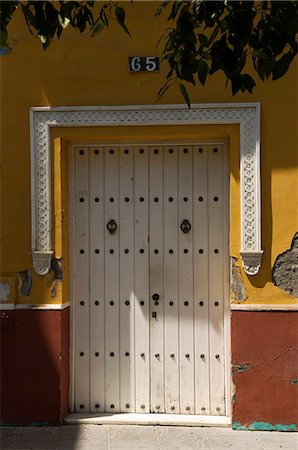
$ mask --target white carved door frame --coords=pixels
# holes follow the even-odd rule
[[[240,252],[245,272],[250,275],[254,275],[260,270],[262,253],[261,244],[260,148],[260,103],[227,103],[225,104],[193,104],[189,110],[183,105],[160,105],[84,107],[30,107],[31,172],[32,230],[32,249],[33,267],[38,274],[43,275],[49,271],[53,252],[52,245],[51,155],[50,134],[51,127],[129,126],[180,125],[223,124],[240,124],[240,174],[241,196],[241,248]]]

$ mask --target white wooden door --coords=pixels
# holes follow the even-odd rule
[[[225,320],[225,299],[228,282],[227,188],[228,182],[226,156],[223,144],[159,144],[155,145],[123,145],[87,146],[74,145],[71,153],[73,160],[71,191],[73,195],[72,253],[74,329],[74,412],[121,412],[226,415]]]

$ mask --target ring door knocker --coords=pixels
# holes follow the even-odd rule
[[[190,229],[191,231],[191,226],[190,222],[186,219],[184,219],[180,226],[180,230],[181,229],[183,233],[189,233]]]
[[[112,219],[107,223],[107,229],[111,235],[115,234],[117,227],[117,226],[116,222]]]

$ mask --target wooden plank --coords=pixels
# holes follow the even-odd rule
[[[75,329],[75,399],[74,406],[75,412],[89,412],[89,188],[88,184],[89,172],[89,151],[88,147],[74,147],[75,168],[74,172],[75,182],[74,205],[74,235],[75,239],[73,257],[74,255],[74,270],[76,275],[74,280],[74,300],[76,304]]]
[[[135,299],[134,286],[134,211],[133,166],[133,151],[132,147],[127,146],[119,148],[119,208],[119,233],[120,241],[119,245],[120,255],[120,342],[120,412],[135,412],[135,386],[134,361],[135,357],[134,352],[134,303]]]
[[[208,200],[209,222],[209,292],[210,324],[210,376],[211,398],[211,406],[210,413],[213,415],[225,415],[225,402],[224,343],[223,324],[224,298],[223,261],[223,181],[222,173],[223,169],[222,161],[223,157],[223,145],[214,145],[209,147],[208,158]]]
[[[179,202],[179,210],[178,215],[179,219],[179,309],[180,313],[179,320],[180,360],[180,412],[183,414],[194,414],[194,356],[193,310],[193,225],[192,202],[192,147],[189,145],[179,147],[178,170]],[[188,220],[192,228],[188,233],[183,233],[180,228],[181,223],[185,220]]]
[[[195,350],[195,414],[210,415],[209,374],[209,307],[208,298],[209,294],[208,283],[208,185],[208,147],[205,145],[195,145],[193,148],[193,201],[194,259],[194,306],[195,334],[194,338]]]
[[[134,201],[135,212],[134,221],[135,233],[134,237],[135,243],[135,277],[134,281],[135,305],[135,384],[136,412],[141,413],[150,413],[150,400],[149,396],[150,388],[150,353],[149,330],[149,304],[150,300],[149,295],[149,197],[149,186],[148,147],[144,146],[134,148],[134,188],[135,192]]]
[[[150,175],[150,345],[151,367],[151,412],[164,413],[164,347],[163,306],[164,302],[163,289],[163,154],[162,147],[158,146],[149,147]],[[159,296],[157,301],[153,300],[153,295]]]
[[[105,149],[105,412],[115,412],[120,411],[119,384],[119,286],[119,216],[118,211],[119,207],[118,190],[118,186],[119,182],[118,178],[119,158],[117,146],[107,146]],[[107,229],[107,225],[113,219],[117,225],[117,231],[112,235]]]
[[[179,338],[178,315],[178,209],[178,181],[177,177],[178,147],[174,146],[166,146],[164,149],[164,310],[165,360],[165,413],[179,414],[179,363]]]
[[[231,392],[231,369],[230,365],[231,357],[231,324],[230,320],[231,316],[230,303],[230,253],[229,230],[230,217],[229,200],[229,172],[230,172],[228,143],[226,141],[223,145],[223,232],[223,299],[224,303],[223,308],[223,320],[224,334],[223,339],[225,362],[224,366],[225,376],[225,416],[232,416],[232,407],[230,395],[227,393]]]
[[[90,195],[90,256],[89,260],[90,268],[90,412],[104,412],[104,393],[105,389],[104,368],[104,356],[105,352],[104,345],[104,248],[104,179],[103,161],[104,148],[99,146],[90,148],[90,179],[89,183]]]

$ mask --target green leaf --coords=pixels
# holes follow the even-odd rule
[[[240,74],[237,74],[231,78],[232,86],[232,92],[233,96],[241,89],[242,83],[242,78]]]
[[[173,3],[171,12],[168,18],[168,21],[172,19],[174,20],[179,10],[183,3],[183,1],[181,0],[175,0],[171,3]]]
[[[91,37],[95,37],[97,35],[105,28],[106,24],[100,19],[99,18],[96,24],[91,30]]]
[[[123,8],[118,6],[116,6],[115,11],[116,17],[118,21],[124,23],[125,21],[125,12]]]
[[[70,20],[70,19],[66,17],[62,17],[61,14],[58,14],[58,18],[59,22],[63,29],[67,28],[68,24],[69,26]]]
[[[59,40],[61,35],[62,34],[63,30],[62,26],[60,24],[59,23],[59,26],[57,26],[57,36]]]
[[[187,91],[184,85],[183,84],[179,84],[179,88],[182,95],[185,101],[188,106],[189,110],[190,108],[190,99]]]
[[[158,102],[163,96],[168,89],[174,84],[175,80],[171,79],[168,79],[164,84],[159,90],[157,96],[158,96],[156,102]]]
[[[0,26],[1,30],[2,30],[6,29],[7,25],[8,25],[12,18],[12,16],[18,7],[19,1],[0,1]]]
[[[199,80],[203,87],[205,85],[206,79],[209,72],[209,67],[206,61],[201,59],[199,62],[197,70]]]
[[[199,34],[198,36],[200,44],[204,47],[208,47],[208,41],[209,43],[207,36],[206,36],[203,34]]]
[[[172,77],[173,73],[173,69],[171,69],[168,73],[166,77],[168,79]]]
[[[210,37],[208,42],[208,46],[210,46],[212,44],[216,37],[220,29],[220,24],[218,24],[213,31]]]
[[[243,93],[246,89],[247,90],[251,93],[256,84],[254,80],[250,75],[246,74],[245,74],[243,75],[242,76],[242,91]]]
[[[258,58],[256,64],[257,72],[261,80],[264,81],[265,79],[265,72],[263,66],[263,60],[262,58]]]
[[[131,37],[130,33],[125,24],[125,12],[123,8],[118,6],[116,6],[115,11],[117,21],[119,24],[127,34]]]
[[[3,47],[7,45],[8,34],[6,30],[0,30],[0,47]]]
[[[157,48],[158,46],[163,38],[164,38],[165,34],[170,30],[172,29],[169,27],[162,33],[162,34],[159,39],[156,45]],[[167,37],[169,40],[169,35]]]
[[[272,72],[274,65],[274,57],[273,59],[272,55],[268,55],[264,54],[263,59],[263,69],[265,73],[266,78],[268,79],[268,78]]]
[[[161,5],[160,4],[156,10],[155,14],[155,18],[156,17],[160,16],[166,7],[169,3],[169,1],[163,1]]]
[[[33,32],[31,28],[31,25],[35,26],[35,20],[33,15],[29,8],[29,5],[24,6],[26,5],[21,4],[22,9],[25,20],[29,30],[32,35],[33,33]]]
[[[41,43],[44,44],[45,44],[47,40],[46,36],[38,34],[38,38],[39,38]]]
[[[100,12],[100,19],[104,22],[107,27],[108,27],[108,19],[104,9],[104,7],[103,7]]]
[[[85,16],[90,26],[93,26],[94,25],[94,21],[92,12],[87,8],[85,8]]]
[[[282,56],[275,64],[272,71],[272,80],[276,80],[280,78],[284,75],[285,75],[288,70],[290,64],[295,56],[296,53],[292,52],[294,53],[287,53]]]

